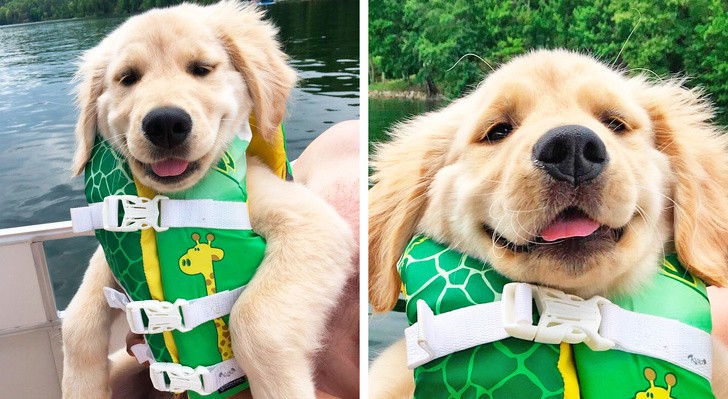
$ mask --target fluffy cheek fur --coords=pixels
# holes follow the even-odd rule
[[[586,297],[607,292],[632,290],[656,270],[663,245],[670,235],[670,214],[666,200],[671,181],[671,170],[666,156],[651,147],[648,131],[635,131],[631,137],[616,137],[592,121],[585,120],[581,122],[599,133],[608,148],[610,160],[598,183],[578,201],[590,209],[594,217],[603,224],[614,228],[625,227],[621,240],[610,250],[596,253],[573,264],[574,260],[567,257],[559,258],[538,252],[516,253],[506,249],[485,232],[483,226],[487,225],[512,242],[523,245],[531,241],[554,215],[549,210],[552,204],[575,194],[560,191],[531,160],[531,150],[542,132],[548,131],[549,126],[522,126],[513,136],[497,144],[476,143],[452,146],[463,149],[450,155],[452,161],[436,173],[427,194],[429,203],[418,228],[474,257],[488,260],[499,272],[514,280],[556,286]],[[470,135],[459,133],[458,138]]]

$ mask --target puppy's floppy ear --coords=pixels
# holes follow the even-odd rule
[[[72,169],[74,176],[82,173],[86,164],[90,157],[97,131],[97,100],[104,90],[103,80],[107,65],[103,51],[101,49],[103,42],[97,47],[89,50],[84,53],[73,81],[78,82],[76,88],[76,100],[79,111],[79,116],[75,127],[76,149],[73,160]]]
[[[288,57],[282,52],[276,39],[277,29],[269,22],[263,20],[263,12],[255,6],[243,5],[235,1],[224,1],[209,7],[208,24],[214,29],[226,48],[232,63],[236,69],[243,77],[253,101],[253,110],[258,131],[267,141],[272,142],[278,126],[284,117],[288,96],[296,81],[295,71],[287,64]]]
[[[396,265],[405,247],[414,234],[418,223],[428,202],[428,190],[438,170],[443,167],[458,124],[462,120],[458,113],[458,102],[442,110],[427,114],[395,126],[389,131],[393,138],[391,142],[380,146],[372,160],[374,186],[369,191],[369,300],[376,312],[392,310],[398,298],[401,284]]]
[[[643,82],[642,100],[653,122],[657,148],[669,157],[675,179],[672,197],[674,201],[674,240],[679,259],[697,276],[710,284],[724,287],[728,282],[728,135],[724,134],[709,122],[713,116],[713,110],[698,90],[689,90],[682,87],[683,81],[673,80],[654,85]]]

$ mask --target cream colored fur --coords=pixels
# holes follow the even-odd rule
[[[369,398],[396,399],[408,399],[413,397],[414,391],[414,378],[413,371],[401,366],[406,365],[406,346],[404,340],[400,340],[386,349],[374,361],[370,366],[369,375]]]
[[[89,157],[94,135],[98,132],[126,156],[136,178],[160,192],[176,191],[192,186],[219,156],[250,113],[254,114],[258,130],[264,139],[269,139],[283,118],[286,100],[296,78],[275,40],[276,30],[255,7],[226,1],[209,7],[186,4],[169,9],[155,10],[132,18],[85,54],[79,69],[78,99],[81,112],[76,130],[78,146],[74,163],[75,172],[80,173]],[[230,322],[233,347],[236,358],[249,377],[253,395],[257,398],[315,398],[312,363],[320,344],[326,319],[338,299],[351,270],[350,260],[355,250],[351,230],[332,208],[300,184],[282,181],[257,161],[250,158],[248,172],[249,205],[252,226],[268,243],[263,263],[232,311]],[[108,354],[110,311],[101,289],[115,284],[100,248],[94,256],[77,294],[72,299],[63,327],[64,355],[63,398],[110,398]],[[148,175],[143,164],[155,161],[154,152],[141,131],[141,120],[148,111],[162,105],[184,108],[193,118],[193,130],[188,140],[187,160],[198,164],[199,170],[181,181],[170,184],[158,181]],[[204,77],[190,75],[189,66],[196,63],[211,67],[212,71]],[[138,83],[127,87],[121,84],[125,74],[139,73]],[[134,370],[133,366],[123,365],[122,369]]]
[[[710,122],[713,110],[698,91],[683,88],[681,80],[650,81],[643,76],[629,77],[583,55],[565,51],[537,51],[517,58],[493,72],[477,89],[443,109],[400,124],[392,128],[393,141],[378,148],[373,158],[374,182],[369,198],[369,299],[376,311],[386,311],[394,307],[401,284],[395,265],[410,237],[422,232],[467,254],[486,261],[510,279],[554,286],[583,297],[633,292],[657,272],[658,260],[666,250],[676,250],[683,264],[708,283],[724,287],[728,279],[728,137]],[[532,160],[533,145],[550,129],[566,125],[580,125],[591,129],[604,143],[610,159],[598,179],[582,192],[561,191]],[[513,244],[528,245],[564,206],[578,205],[601,225],[625,231],[620,240],[571,264],[569,258],[514,252],[500,244],[482,227],[487,225]],[[505,140],[491,143],[485,137],[490,128],[501,123],[513,124],[513,130]],[[625,131],[612,131],[610,123],[624,124]],[[716,370],[720,370],[727,359],[718,357]],[[402,375],[373,369],[372,374]],[[713,381],[726,384],[724,376]]]

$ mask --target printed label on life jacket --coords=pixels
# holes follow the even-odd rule
[[[243,376],[224,385],[216,392],[221,393],[222,393],[240,385],[247,381],[247,377]]]

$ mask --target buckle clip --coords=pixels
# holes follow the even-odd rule
[[[504,286],[502,297],[503,307],[504,328],[512,336],[521,339],[543,343],[556,344],[563,342],[573,344],[584,343],[591,349],[595,351],[604,351],[612,348],[616,345],[612,340],[602,337],[599,333],[601,321],[600,305],[611,303],[608,299],[596,295],[587,301],[577,296],[567,294],[557,289],[542,287],[525,283],[509,283]],[[532,300],[536,302],[537,307],[540,317],[537,325],[532,325]]]
[[[129,302],[126,306],[126,312],[127,318],[131,331],[136,334],[157,334],[166,331],[177,330],[182,332],[186,332],[192,330],[183,324],[180,307],[187,304],[189,302],[181,298],[172,303],[164,301],[152,300],[137,301]],[[148,322],[145,327],[142,315],[142,310],[147,318]]]
[[[132,195],[112,195],[104,198],[102,217],[104,229],[108,231],[121,232],[129,232],[147,229],[151,227],[160,232],[169,228],[159,226],[160,210],[160,201],[169,197],[158,195],[151,199]],[[124,213],[122,221],[118,225],[119,203],[121,203]]]
[[[150,365],[150,375],[153,385],[156,390],[177,393],[181,393],[187,391],[193,391],[201,395],[208,395],[215,392],[212,373],[205,366],[199,366],[194,369],[190,367],[175,363],[155,363]]]

